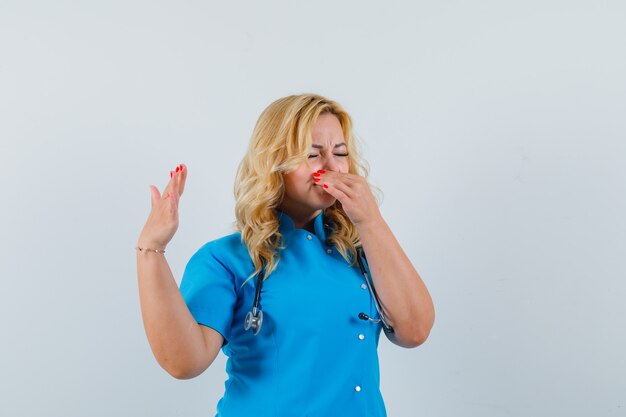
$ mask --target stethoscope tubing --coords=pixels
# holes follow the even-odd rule
[[[363,275],[368,287],[374,301],[375,307],[380,317],[384,331],[389,334],[390,333],[394,333],[394,329],[387,323],[386,318],[382,311],[382,307],[380,306],[380,302],[376,291],[372,284],[370,283],[369,276],[363,262],[364,255],[363,250],[360,245],[357,249],[358,254],[357,258],[360,269]],[[377,321],[379,320],[373,319],[368,319],[373,321]]]
[[[378,296],[371,282],[363,261],[364,255],[362,247],[360,245],[357,249],[357,260],[361,271],[374,301],[375,308],[381,319],[372,319],[362,312],[357,316],[364,320],[368,320],[376,323],[381,321],[385,333],[394,333],[394,329],[388,324],[382,310]],[[260,296],[265,270],[265,264],[257,275],[257,282],[252,311],[247,313],[244,324],[245,330],[253,329],[255,337],[258,333],[262,325],[263,317],[262,308],[260,304]]]

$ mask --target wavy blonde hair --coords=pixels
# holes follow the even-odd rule
[[[238,168],[234,187],[236,220],[235,228],[241,233],[242,242],[246,245],[255,269],[248,279],[260,272],[265,264],[264,280],[275,270],[280,259],[280,250],[284,249],[283,240],[275,210],[282,202],[285,191],[283,175],[295,170],[299,165],[306,161],[311,150],[313,128],[319,116],[326,113],[334,114],[340,121],[348,153],[349,173],[361,175],[367,179],[368,171],[367,163],[361,159],[352,128],[352,119],[339,103],[315,94],[290,95],[274,101],[261,114],[255,126],[248,149]],[[356,262],[356,247],[361,243],[356,227],[351,223],[339,200],[323,211],[331,231],[327,237],[328,243],[334,245],[346,261],[352,265]]]

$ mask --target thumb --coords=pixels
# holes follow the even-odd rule
[[[161,196],[158,190],[154,185],[150,185],[151,197],[151,203],[153,208],[157,201],[158,202]]]

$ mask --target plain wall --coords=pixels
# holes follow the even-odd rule
[[[191,255],[206,242],[231,232],[234,218],[233,179],[259,113],[274,99],[293,93],[316,92],[341,102],[352,115],[373,182],[385,193],[381,211],[431,292],[436,307],[435,327],[426,343],[412,350],[399,347],[380,336],[381,388],[390,417],[626,416],[626,338],[625,329],[626,171],[626,4],[621,1],[316,1],[211,2],[191,1],[1,1],[0,6],[0,161],[2,168],[0,275],[1,279],[0,414],[4,416],[213,416],[226,379],[222,352],[212,367],[194,380],[176,381],[158,366],[147,342],[140,314],[134,246],[150,210],[150,183],[162,190],[176,164],[185,163],[190,171],[180,210],[180,226],[165,255],[178,282]]]

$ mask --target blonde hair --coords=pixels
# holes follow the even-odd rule
[[[236,177],[234,190],[236,202],[236,228],[241,234],[242,242],[246,245],[255,269],[248,279],[260,272],[265,264],[264,280],[275,270],[280,259],[280,250],[284,249],[282,236],[279,230],[279,222],[274,210],[281,204],[285,190],[283,175],[294,170],[307,159],[311,149],[313,127],[321,114],[330,113],[336,116],[341,124],[348,153],[349,173],[361,175],[367,179],[368,171],[366,163],[360,159],[355,137],[352,131],[352,121],[350,115],[336,102],[315,94],[304,94],[285,97],[272,102],[261,114],[254,128],[248,149],[239,166]],[[327,239],[339,252],[348,263],[354,264],[356,260],[356,246],[360,245],[360,239],[356,228],[349,219],[338,200],[331,206],[323,211],[330,229]]]

